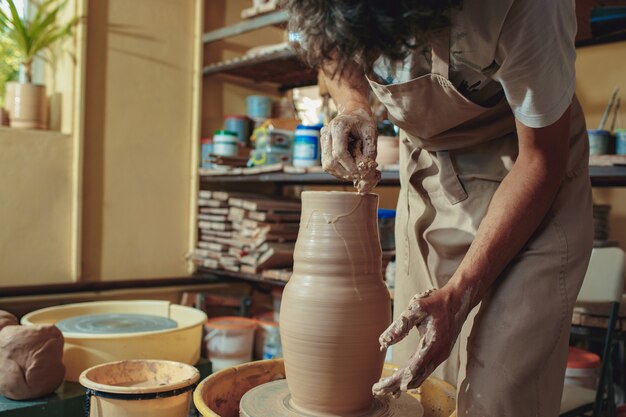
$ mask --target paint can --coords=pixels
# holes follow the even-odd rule
[[[246,98],[247,110],[247,114],[249,118],[256,119],[263,119],[270,118],[272,113],[272,100],[270,97],[257,95],[251,95]]]
[[[252,319],[234,316],[226,316],[209,319],[205,324],[205,328],[207,333],[204,339],[207,349],[208,354],[212,364],[212,370],[217,371],[229,367],[251,361],[252,357],[254,337],[258,322]]]
[[[267,147],[269,148],[253,150],[250,154],[249,165],[254,166],[258,166],[278,164],[283,163],[281,164],[287,165],[291,164],[292,156],[291,150],[287,149],[283,149],[274,147]]]
[[[611,135],[609,131],[598,129],[588,130],[587,131],[589,138],[590,151],[590,155],[604,155],[609,153],[610,149]]]
[[[254,142],[255,149],[260,150],[265,148],[269,148],[290,149],[293,141],[293,131],[283,129],[267,128],[260,128],[255,130],[255,144]]]
[[[246,144],[249,143],[250,136],[251,130],[251,120],[247,116],[243,115],[228,115],[224,117],[224,126],[225,130],[234,132],[236,133],[240,143]]]
[[[316,125],[310,126],[302,125],[298,125],[294,132],[293,157],[293,165],[297,167],[305,167],[320,166],[320,148],[319,144],[320,132],[322,125]]]
[[[378,209],[378,223],[379,235],[381,243],[381,249],[385,251],[395,250],[395,223],[396,211],[391,209]]]
[[[274,312],[268,312],[256,316],[255,318],[258,322],[258,325],[255,336],[255,357],[259,359],[269,359],[282,358],[282,345],[280,339],[279,323],[274,320]]]
[[[616,143],[616,154],[621,155],[626,155],[626,128],[615,129]]]
[[[565,384],[578,386],[594,390],[596,389],[598,377],[598,373],[600,366],[600,357],[594,353],[575,347],[570,347],[568,353],[567,366],[565,380]]]
[[[237,133],[232,131],[224,130],[215,131],[213,139],[213,152],[215,155],[226,156],[236,156],[238,149],[238,140]]]
[[[92,417],[138,417],[148,415],[152,417],[186,417],[189,411],[192,392],[201,375],[195,367],[178,362],[158,360],[127,360],[97,365],[86,370],[79,376],[79,381],[86,389],[88,399],[86,403],[86,415]]]
[[[212,168],[211,157],[213,153],[213,138],[201,138],[201,155],[200,168]]]
[[[399,138],[396,136],[389,136],[379,135],[377,141],[377,154],[376,161],[380,167],[387,165],[397,165],[399,162]]]

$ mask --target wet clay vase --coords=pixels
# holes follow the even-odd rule
[[[283,294],[280,315],[280,327],[288,386],[292,397],[292,406],[301,412],[316,415],[344,416],[357,415],[367,412],[372,404],[372,386],[380,377],[385,355],[379,349],[378,337],[391,322],[390,296],[381,276],[381,249],[378,236],[377,217],[378,196],[374,194],[361,195],[349,192],[304,191],[302,195],[302,210],[300,226],[294,254],[294,270]]]

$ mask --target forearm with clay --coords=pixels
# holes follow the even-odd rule
[[[494,195],[486,215],[479,226],[476,236],[458,269],[445,286],[438,290],[416,295],[402,314],[380,337],[381,349],[396,343],[403,339],[412,328],[416,327],[422,335],[420,346],[404,368],[377,383],[373,389],[374,394],[389,394],[398,395],[401,391],[420,386],[433,370],[447,358],[471,309],[481,301],[494,282],[535,231],[550,209],[565,174],[569,144],[569,109],[557,122],[545,128],[532,129],[518,122],[519,155],[513,167]]]
[[[324,170],[340,178],[352,181],[360,194],[370,192],[377,184],[380,178],[380,172],[375,161],[377,152],[376,147],[377,134],[376,123],[370,109],[368,98],[368,84],[366,78],[356,65],[345,68],[340,72],[336,70],[335,65],[332,61],[326,63],[324,67],[325,80],[329,91],[338,108],[338,114],[322,131],[321,137],[322,153],[322,163]]]

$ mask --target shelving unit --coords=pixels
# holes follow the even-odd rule
[[[203,75],[225,74],[251,80],[257,82],[266,82],[275,83],[280,85],[279,90],[284,90],[292,88],[314,85],[317,83],[317,72],[307,67],[298,59],[294,50],[290,46],[271,52],[246,56],[208,65],[203,68]]]
[[[348,182],[344,182],[329,174],[322,172],[297,174],[281,173],[272,173],[253,175],[239,175],[217,176],[201,176],[202,183],[224,183],[263,182],[288,185],[286,184],[298,185],[296,184],[319,185],[352,185]],[[383,171],[381,180],[378,185],[389,186],[399,186],[399,171]]]
[[[288,20],[288,12],[283,10],[279,10],[274,12],[266,14],[243,21],[205,33],[202,38],[204,44],[206,44],[214,42],[255,30],[274,25],[284,26]]]
[[[207,76],[219,74],[224,74],[258,82],[278,83],[280,92],[292,88],[314,85],[317,83],[317,72],[301,62],[292,48],[285,43],[285,47],[263,53],[247,55],[236,58],[209,64],[203,68],[203,75]],[[255,30],[271,26],[285,26],[288,20],[288,13],[282,9],[274,12],[263,15],[203,34],[203,41],[205,45]]]
[[[329,174],[320,172],[300,174],[281,173],[270,173],[254,175],[201,176],[202,183],[216,183],[220,184],[224,183],[261,182],[287,185],[292,184],[325,185],[349,185],[349,183],[343,182]],[[626,187],[626,166],[590,166],[590,179],[594,187]],[[399,186],[399,171],[383,171],[381,180],[379,185],[388,186]]]
[[[252,274],[240,272],[235,272],[224,270],[199,267],[196,274],[198,276],[209,280],[213,279],[217,282],[223,282],[224,278],[233,279],[260,284],[267,284],[277,286],[285,286],[286,282],[284,281],[274,280],[263,277],[259,274]]]

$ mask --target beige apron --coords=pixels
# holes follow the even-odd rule
[[[499,278],[481,304],[470,316],[448,361],[434,373],[459,387],[458,415],[482,417],[530,416],[553,417],[558,414],[565,367],[571,312],[587,267],[592,241],[592,214],[591,191],[588,173],[588,145],[583,114],[578,102],[574,99],[571,113],[570,152],[566,177],[550,211],[536,232]],[[396,223],[396,248],[397,270],[394,312],[396,317],[405,309],[414,294],[444,285],[456,270],[473,239],[495,191],[514,163],[518,150],[514,118],[506,100],[491,108],[482,107],[466,99],[448,79],[449,63],[449,36],[440,34],[432,43],[432,73],[403,83],[382,85],[370,80],[371,88],[387,109],[390,117],[401,129],[400,175],[401,185]],[[417,350],[419,338],[415,329],[404,341],[393,347],[393,362],[403,364]]]

